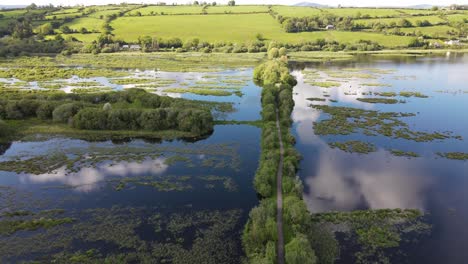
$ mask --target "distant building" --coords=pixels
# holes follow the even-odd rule
[[[122,45],[121,49],[126,50],[130,49],[129,48],[129,45]]]
[[[433,46],[435,48],[441,48],[442,46],[440,43],[436,42],[432,43],[431,42],[431,46]]]
[[[129,48],[129,50],[137,51],[141,50],[141,46],[139,45],[130,45]]]
[[[333,25],[327,25],[325,29],[328,30],[334,30],[335,28],[335,26]]]
[[[448,40],[450,41],[445,41],[445,44],[448,45],[460,45],[460,41],[458,40]]]

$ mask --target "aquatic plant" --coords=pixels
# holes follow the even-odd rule
[[[414,97],[423,98],[427,98],[430,97],[419,92],[413,92],[403,91],[399,93],[400,96],[407,97]]]
[[[468,153],[460,152],[447,152],[445,153],[437,152],[437,155],[441,157],[448,158],[446,159],[461,160],[468,160]]]
[[[320,82],[314,81],[316,82],[307,82],[307,84],[314,86],[316,86],[324,88],[338,87],[341,86],[341,83],[335,82]]]
[[[373,144],[360,141],[347,141],[345,142],[331,142],[327,144],[332,148],[338,148],[345,152],[352,153],[368,154],[369,153],[374,152],[378,149]]]
[[[394,99],[382,98],[357,98],[355,99],[361,102],[371,103],[378,104],[393,104],[405,102],[403,101]]]
[[[391,149],[390,151],[392,155],[396,156],[411,157],[420,157],[420,155],[412,151],[404,151],[395,149]]]
[[[321,98],[313,97],[312,98],[308,98],[305,100],[314,101],[322,101],[322,102],[327,100],[325,98]]]
[[[311,105],[311,107],[322,111],[330,116],[329,118],[314,122],[314,132],[318,135],[347,135],[360,132],[371,135],[376,134],[394,138],[401,138],[421,142],[431,141],[439,139],[441,140],[451,138],[460,138],[455,136],[448,132],[435,132],[431,133],[418,131],[413,131],[409,129],[409,125],[399,119],[413,116],[416,114],[410,113],[384,112],[347,107],[320,105]]]

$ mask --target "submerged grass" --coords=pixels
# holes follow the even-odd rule
[[[423,98],[427,98],[430,97],[419,92],[413,92],[403,91],[399,93],[400,96],[407,97],[414,97]]]
[[[468,160],[468,153],[460,152],[450,152],[444,153],[438,152],[437,155],[441,157],[448,158],[446,159],[459,160]]]
[[[347,135],[359,132],[362,132],[366,135],[380,135],[388,137],[405,139],[420,142],[424,142],[436,140],[441,140],[450,138],[461,139],[461,136],[452,136],[450,132],[435,132],[431,133],[419,131],[411,131],[408,124],[399,119],[414,116],[416,114],[408,113],[384,112],[347,107],[322,105],[311,105],[311,107],[322,111],[330,116],[330,118],[314,122],[314,130],[316,135]]]
[[[361,102],[371,103],[376,104],[391,104],[404,103],[404,101],[394,99],[382,98],[357,98],[355,99]]]
[[[341,86],[341,83],[335,82],[307,82],[307,84],[314,86],[316,86],[324,88],[338,87]]]
[[[190,88],[168,88],[163,90],[164,92],[171,93],[189,93],[208,96],[208,95],[215,96],[230,96],[234,93],[233,92],[222,90],[210,89]]]
[[[376,150],[376,148],[373,144],[360,141],[348,141],[344,142],[332,142],[328,143],[331,148],[338,148],[343,151],[350,153],[355,153],[366,154],[377,151]]]
[[[412,151],[406,151],[394,149],[391,149],[390,152],[392,155],[402,157],[420,157],[420,155]]]

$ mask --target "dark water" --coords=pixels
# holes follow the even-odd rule
[[[81,233],[92,232],[92,222],[106,221],[127,222],[127,216],[138,222],[125,224],[120,230],[128,228],[134,231],[124,235],[132,237],[138,243],[173,242],[174,234],[166,230],[155,232],[156,226],[150,223],[155,215],[164,214],[172,215],[172,223],[177,223],[174,214],[180,214],[191,219],[201,212],[209,213],[224,212],[228,214],[236,209],[235,225],[226,229],[223,239],[231,240],[235,247],[229,249],[225,254],[235,261],[239,259],[241,254],[240,235],[249,211],[258,202],[252,183],[259,156],[259,128],[245,126],[216,126],[213,134],[207,139],[191,143],[178,141],[155,143],[142,140],[132,140],[124,143],[100,142],[90,142],[65,138],[54,138],[41,141],[14,141],[0,158],[3,161],[49,156],[59,153],[67,156],[71,159],[79,157],[79,162],[75,163],[75,171],[68,171],[64,165],[50,172],[38,173],[28,173],[0,172],[2,212],[12,212],[20,210],[39,212],[49,209],[64,209],[64,216],[75,217],[77,224],[84,225],[79,233],[70,226],[45,231],[45,240],[39,241],[38,232],[20,231],[8,236],[0,236],[0,247],[4,261],[31,259],[50,256],[58,251],[56,247],[46,247],[55,234],[53,230],[60,230],[73,238],[73,243],[57,252],[75,252],[81,250],[98,249],[102,254],[106,254],[125,251],[116,242],[114,237],[104,234],[98,239]],[[176,235],[186,240],[182,244],[189,250],[192,246],[199,225],[190,227],[190,221],[183,234]],[[189,188],[180,190],[162,189],[143,184],[163,181],[165,179]],[[141,183],[127,182],[122,190],[117,189],[119,183],[129,179],[137,180]],[[231,180],[229,188],[224,186],[226,178]],[[162,225],[168,225],[169,220],[161,219]],[[168,162],[173,157],[186,159]],[[208,176],[216,176],[217,180],[202,178]],[[97,220],[104,215],[109,220]],[[93,164],[85,162],[96,158]],[[36,242],[22,238],[31,237]],[[184,181],[182,177],[191,177]],[[29,251],[31,255],[24,254]],[[5,217],[1,220],[9,220]]]
[[[216,125],[212,135],[200,140],[151,141],[139,139],[131,139],[120,141],[91,142],[61,137],[31,137],[0,146],[0,163],[18,162],[0,170],[0,224],[5,225],[10,221],[28,221],[46,218],[61,219],[65,217],[73,218],[75,222],[46,229],[5,231],[0,227],[0,263],[28,260],[40,260],[46,263],[58,258],[59,263],[68,263],[71,257],[92,250],[91,258],[112,257],[111,263],[121,254],[134,254],[140,257],[127,262],[140,263],[144,257],[161,262],[187,263],[193,261],[200,263],[239,263],[242,255],[241,234],[250,210],[259,202],[252,183],[258,163],[260,151],[260,128],[243,125]],[[229,120],[258,120],[260,116],[260,88],[249,81],[242,87],[243,96],[216,97],[185,94],[177,96],[191,99],[234,103],[236,111],[217,118]],[[188,79],[192,82],[203,80],[204,73],[161,73],[157,76],[184,82]],[[253,69],[212,73],[221,76],[251,76]],[[8,217],[7,212],[27,211],[32,213],[26,216]],[[62,209],[62,213],[47,213],[53,209]]]
[[[450,160],[437,156],[436,152],[468,152],[468,56],[463,54],[448,54],[442,57],[368,58],[349,63],[302,65],[310,69],[329,72],[350,72],[346,68],[368,69],[375,68],[394,71],[383,74],[374,74],[378,79],[365,79],[357,77],[339,80],[343,83],[340,87],[330,88],[315,87],[304,83],[300,64],[294,73],[298,78],[299,84],[294,88],[296,105],[293,114],[297,148],[304,157],[299,174],[304,182],[304,197],[311,212],[348,211],[359,209],[404,208],[420,209],[427,214],[428,223],[432,225],[432,231],[430,235],[423,238],[416,244],[402,249],[406,257],[404,262],[415,263],[466,263],[468,253],[465,249],[468,242],[468,231],[466,227],[468,220],[468,161]],[[345,136],[319,136],[314,134],[313,122],[328,118],[328,116],[310,107],[311,103],[352,107],[373,110],[415,113],[416,116],[404,119],[412,130],[431,132],[451,131],[455,135],[463,136],[463,140],[452,139],[418,142],[381,136],[368,136],[358,133]],[[404,91],[421,92],[430,98],[403,98],[407,103],[393,104],[373,104],[356,101],[358,97],[374,97],[361,95],[370,91]],[[369,154],[346,153],[338,149],[331,149],[326,142],[357,140],[374,143],[378,150]],[[387,149],[397,149],[417,152],[421,157],[417,158],[395,157]],[[305,99],[312,97],[322,97],[324,91],[329,94],[329,98],[338,102],[312,102]],[[364,87],[362,83],[383,83],[392,87]],[[349,264],[351,260],[345,253],[340,262]],[[338,79],[328,77],[324,79]]]

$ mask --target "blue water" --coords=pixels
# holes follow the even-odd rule
[[[436,152],[468,152],[468,71],[468,56],[463,54],[451,55],[442,57],[377,59],[326,65],[307,65],[310,69],[341,72],[341,68],[373,68],[395,70],[386,74],[376,74],[377,79],[352,78],[348,80],[342,80],[345,84],[340,87],[327,89],[304,84],[301,69],[293,71],[300,83],[294,88],[294,98],[296,105],[293,113],[294,131],[297,141],[297,148],[303,156],[299,173],[304,182],[304,197],[310,212],[349,211],[358,209],[405,208],[419,209],[427,214],[429,224],[433,225],[431,234],[412,247],[403,249],[409,263],[466,263],[468,252],[464,249],[468,243],[468,232],[466,228],[468,221],[468,161],[449,160],[438,156]],[[412,130],[428,132],[440,132],[451,131],[455,135],[463,136],[463,140],[454,139],[438,140],[430,142],[416,142],[403,139],[395,139],[382,136],[367,136],[360,133],[344,136],[319,136],[314,134],[313,122],[328,119],[327,115],[308,106],[312,104],[324,104],[373,110],[415,113],[414,117],[402,118]],[[430,98],[412,98],[396,97],[407,102],[393,105],[362,103],[355,98],[372,97],[361,93],[370,91],[406,91],[421,92]],[[330,148],[326,142],[358,140],[374,143],[378,150],[367,155],[346,153],[340,150]],[[418,158],[394,157],[387,149],[397,149],[415,152],[422,156]],[[338,103],[327,102],[310,102],[305,98],[322,97],[324,90]],[[390,83],[393,87],[364,87],[362,83]],[[351,259],[345,253],[340,262],[351,263]],[[357,95],[344,95],[348,91],[357,92]]]

